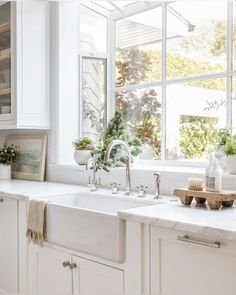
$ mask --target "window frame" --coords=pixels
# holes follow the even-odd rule
[[[226,71],[180,78],[168,79],[166,71],[167,65],[167,5],[174,1],[169,2],[169,1],[161,3],[154,3],[151,5],[147,5],[142,8],[139,2],[133,10],[131,10],[124,12],[115,12],[113,15],[113,29],[115,33],[116,21],[123,19],[127,17],[153,9],[158,7],[162,7],[162,68],[161,72],[162,76],[160,81],[148,83],[136,84],[128,85],[117,87],[115,83],[116,79],[115,74],[115,52],[116,48],[115,39],[115,34],[113,34],[112,47],[113,51],[111,52],[112,56],[111,70],[112,74],[112,89],[113,95],[111,96],[113,101],[113,107],[115,110],[115,94],[116,92],[132,90],[143,88],[148,88],[157,86],[161,86],[162,90],[162,104],[161,127],[161,160],[142,160],[143,165],[151,165],[153,164],[173,166],[196,166],[201,167],[206,165],[206,161],[202,160],[167,160],[166,157],[166,90],[168,85],[185,83],[191,81],[211,79],[224,77],[226,80],[226,98],[227,102],[226,107],[226,128],[232,128],[232,80],[236,75],[236,71],[233,71],[233,12],[234,4],[232,0],[227,1],[225,1],[227,6],[227,40],[226,63]]]
[[[110,45],[109,47],[110,39],[109,25],[110,23],[110,14],[103,8],[99,7],[95,4],[84,1],[80,1],[78,5],[78,15],[80,15],[80,6],[83,6],[92,11],[106,18],[107,22],[107,51],[103,53],[96,51],[92,52],[86,51],[80,49],[80,25],[78,20],[78,30],[79,34],[78,41],[78,51],[77,56],[78,54],[79,74],[79,80],[78,84],[79,84],[78,90],[79,96],[79,108],[78,112],[79,116],[79,137],[83,137],[83,119],[82,114],[83,106],[82,108],[83,100],[83,59],[87,58],[88,59],[93,59],[104,60],[106,65],[105,68],[105,76],[104,74],[105,82],[105,90],[106,98],[104,104],[104,108],[105,120],[104,118],[105,125],[107,125],[108,119],[108,115],[112,112],[109,110],[110,106],[108,98],[111,92],[111,81],[109,78],[108,72],[111,70],[110,51]]]
[[[107,58],[105,58],[101,56],[93,56],[85,54],[81,54],[79,57],[80,62],[79,73],[80,71],[79,78],[80,89],[80,93],[79,98],[80,96],[79,104],[79,127],[80,125],[79,132],[79,136],[80,138],[83,137],[83,60],[87,59],[88,60],[95,60],[104,61],[104,98],[105,96],[104,105],[104,117],[105,115],[104,122],[105,127],[107,124],[107,100],[108,102],[107,95],[108,86],[107,83],[107,75],[108,77],[107,71],[108,73],[107,64]]]

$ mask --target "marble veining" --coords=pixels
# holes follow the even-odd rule
[[[223,208],[220,210],[215,211],[210,209],[207,205],[200,206],[195,204],[195,203],[190,207],[183,206],[179,201],[172,203],[166,199],[164,204],[126,210],[120,211],[119,214],[123,219],[141,223],[153,225],[159,227],[178,230],[191,233],[207,235],[217,238],[236,241],[236,206],[229,208]]]

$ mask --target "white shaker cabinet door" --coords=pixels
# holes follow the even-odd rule
[[[72,271],[68,268],[71,261],[71,255],[51,248],[45,247],[40,247],[32,245],[29,248],[29,292],[32,294],[72,294]]]
[[[0,293],[9,293],[14,294],[18,293],[18,260],[17,256],[18,250],[18,232],[18,204],[17,200],[8,199],[0,196]]]
[[[151,230],[151,293],[161,295],[231,295],[236,294],[236,244],[231,242],[220,241],[220,247],[218,248],[217,238],[213,239],[206,236],[202,236],[171,230],[165,230],[160,228],[152,227]]]
[[[75,267],[73,271],[74,294],[99,294],[106,295],[119,294],[124,294],[124,290],[123,271],[112,267],[81,258],[73,256],[72,259]]]

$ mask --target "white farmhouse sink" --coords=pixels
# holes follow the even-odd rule
[[[148,206],[153,204],[127,199],[123,197],[119,198],[105,195],[95,195],[91,193],[82,193],[80,194],[55,196],[49,200],[47,208],[47,241],[64,247],[70,249],[76,250],[113,261],[118,262],[123,262],[125,257],[125,221],[116,215],[119,210]]]

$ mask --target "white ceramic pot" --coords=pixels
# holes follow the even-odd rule
[[[11,178],[11,165],[8,165],[0,164],[0,180],[10,180]]]
[[[74,153],[74,158],[75,162],[79,165],[85,165],[89,162],[88,161],[91,157],[91,151],[93,150],[89,149],[90,150],[86,149],[88,150],[75,150]]]
[[[231,174],[236,174],[236,155],[228,155],[227,157],[226,164],[226,168],[228,173]]]

